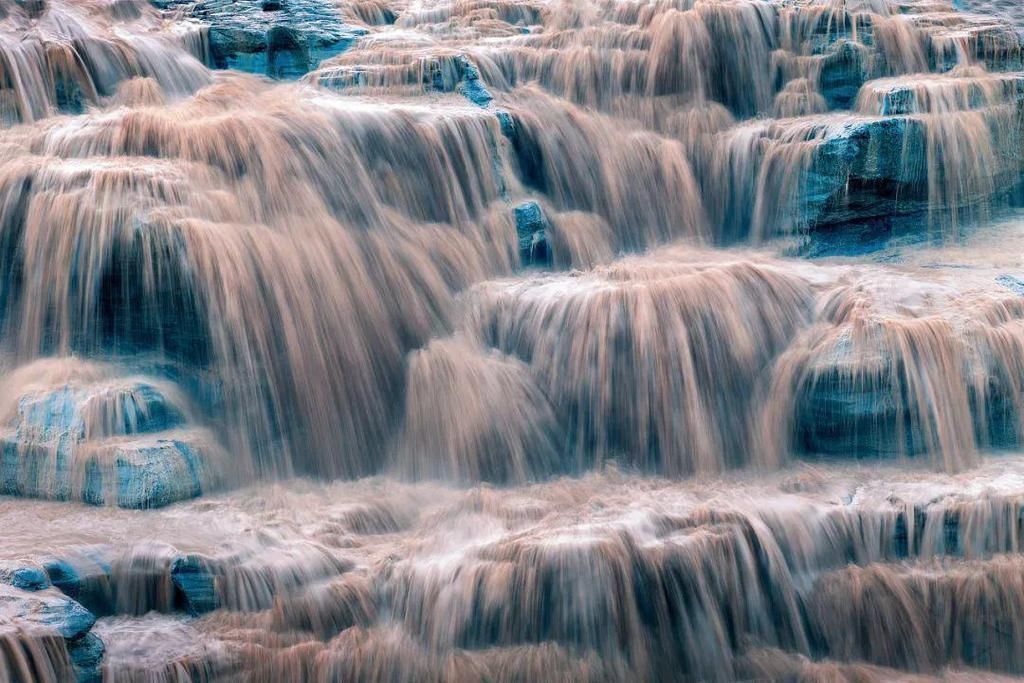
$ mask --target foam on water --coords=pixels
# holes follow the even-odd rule
[[[286,0],[282,1],[0,0],[0,545],[0,679],[145,681],[418,680],[974,680],[1024,674],[1020,555],[1024,541],[1024,294],[1018,209],[1024,177],[1024,39],[1008,4],[938,0]]]

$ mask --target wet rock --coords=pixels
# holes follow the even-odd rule
[[[319,0],[291,0],[287,2],[263,0],[206,0],[197,4],[190,10],[193,17],[209,25],[210,50],[214,66],[263,74],[276,78],[293,79],[301,76],[317,66],[322,61],[343,51],[365,32],[363,28],[346,24],[332,4]]]
[[[110,614],[114,611],[111,584],[112,565],[109,557],[110,549],[102,547],[79,548],[65,557],[57,558],[46,558],[41,562],[53,586],[94,613],[100,615]]]
[[[172,545],[158,543],[142,543],[121,551],[105,546],[80,547],[67,550],[58,558],[47,558],[43,560],[53,585],[78,601],[99,617],[114,615],[140,615],[155,611],[165,613],[177,610],[181,603],[170,577],[171,566],[180,554]]]
[[[1015,156],[1010,141],[1017,138],[1012,131],[1004,132],[1006,142],[993,148],[994,159],[984,164],[975,164],[969,159],[943,159],[943,145],[955,146],[969,144],[967,136],[954,130],[938,131],[929,128],[930,123],[920,116],[855,117],[824,123],[814,155],[801,185],[795,208],[800,212],[811,229],[917,214],[938,219],[944,214],[967,211],[982,201],[998,202],[1000,196],[1015,185],[1022,170],[1021,160]],[[896,94],[893,106],[899,108],[911,106],[908,95]],[[961,178],[958,183],[947,182],[946,176]],[[949,171],[950,164],[957,164],[959,168]],[[941,178],[932,178],[931,174],[943,174]]]
[[[25,439],[48,441],[68,438],[75,440],[98,436],[106,437],[156,432],[175,428],[183,424],[184,418],[180,409],[156,386],[147,382],[135,380],[87,386],[65,386],[59,389],[25,395],[19,402],[18,437]]]
[[[551,254],[547,235],[550,225],[539,204],[533,201],[529,201],[515,207],[514,211],[521,263],[525,266],[549,266],[551,262]]]
[[[195,616],[218,609],[238,611],[257,611],[271,607],[278,597],[302,590],[327,578],[342,574],[352,569],[352,565],[324,548],[311,544],[300,543],[280,547],[264,553],[254,554],[243,553],[212,557],[194,554],[179,556],[170,565],[171,580],[178,592],[177,600],[183,610]]]
[[[7,433],[0,436],[0,494],[79,501],[140,509],[158,507],[197,496],[215,480],[210,461],[217,449],[203,432],[185,429],[184,413],[167,389],[143,380],[114,380],[65,386],[26,394],[18,402],[17,414]]]
[[[68,643],[68,650],[77,679],[79,683],[99,683],[102,679],[101,663],[105,652],[105,646],[101,639],[92,633],[88,633]]]
[[[395,63],[390,63],[385,66],[348,61],[344,58],[327,63],[309,76],[308,80],[320,86],[336,90],[393,87],[400,83],[412,87],[420,87],[425,92],[448,93],[458,93],[477,106],[487,109],[495,98],[483,82],[478,66],[467,55],[446,50],[435,54],[413,53],[399,53],[392,57]],[[399,57],[405,58],[405,63],[400,63]]]
[[[1021,442],[1021,424],[1017,401],[1016,361],[1008,363],[989,347],[991,341],[982,333],[961,347],[943,323],[926,323],[930,335],[915,335],[914,321],[861,326],[861,321],[843,326],[835,336],[817,346],[802,370],[794,396],[794,447],[797,452],[845,458],[938,457],[946,467],[972,464],[978,447],[1014,448]],[[944,352],[956,357],[946,365],[932,359]]]
[[[9,584],[17,588],[28,591],[40,591],[50,587],[51,583],[45,569],[39,565],[14,563],[0,564],[0,582]]]
[[[0,583],[0,621],[15,627],[25,634],[42,634],[46,637],[58,637],[64,640],[64,646],[53,654],[65,662],[51,661],[50,665],[60,665],[58,669],[66,667],[59,676],[72,677],[80,683],[97,683],[101,680],[100,665],[104,649],[102,641],[90,632],[97,618],[82,605],[53,588],[31,591],[23,590],[14,586]],[[0,656],[0,677],[7,671]]]
[[[74,600],[56,590],[27,591],[5,584],[0,584],[0,612],[11,622],[26,628],[38,627],[58,633],[62,637],[70,641],[85,635],[92,627],[96,620],[95,616]]]
[[[196,616],[218,609],[219,604],[213,567],[211,561],[199,555],[187,555],[176,558],[171,567],[171,579],[183,598],[183,607],[189,614]]]
[[[997,277],[996,282],[1002,286],[1019,295],[1024,296],[1024,279],[1011,275],[1005,274]]]
[[[138,509],[162,507],[178,501],[197,497],[203,493],[202,479],[203,459],[201,447],[183,440],[158,438],[121,443],[111,446],[104,463],[97,459],[88,462],[82,496],[85,502],[98,505],[113,504],[123,508]],[[108,465],[112,459],[115,464],[112,472]]]
[[[461,81],[458,87],[458,91],[471,102],[481,107],[486,107],[490,105],[494,98],[482,81],[478,67],[464,55],[460,55],[458,59]]]
[[[796,443],[799,449],[809,453],[847,457],[892,457],[915,451],[912,431],[901,430],[900,408],[893,395],[892,388],[860,380],[839,365],[818,377],[806,386],[799,400]]]
[[[496,113],[502,134],[511,139],[515,133],[515,120],[511,114],[507,111],[501,110]]]
[[[493,96],[479,79],[465,81],[459,85],[459,92],[474,104],[481,107],[486,107],[494,100]]]
[[[835,45],[823,62],[819,83],[821,93],[831,109],[849,109],[856,98],[861,87],[870,75],[866,64],[868,51],[863,45],[843,39]]]

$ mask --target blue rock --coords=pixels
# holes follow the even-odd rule
[[[23,396],[19,401],[18,419],[6,436],[0,437],[0,493],[60,500],[73,499],[96,505],[108,504],[137,509],[159,507],[201,495],[209,479],[207,458],[216,450],[202,433],[180,429],[186,424],[184,414],[157,384],[139,380],[113,381],[82,385],[70,385]]]
[[[480,80],[467,80],[461,83],[458,88],[460,93],[474,104],[478,106],[486,108],[494,100],[493,96]]]
[[[109,549],[102,547],[78,548],[66,557],[44,559],[42,564],[53,586],[88,609],[95,614],[104,615],[113,613],[112,566],[109,557]]]
[[[312,544],[298,544],[290,547],[279,548],[280,556],[270,557],[259,554],[234,554],[216,557],[209,557],[193,554],[176,557],[170,564],[171,579],[178,592],[176,602],[194,617],[217,609],[240,610],[260,610],[270,608],[276,596],[301,590],[324,579],[342,574],[352,569],[353,565],[325,549]],[[232,591],[222,597],[218,586],[228,572],[232,572],[234,581],[243,581],[247,590],[243,602],[232,601]]]
[[[547,232],[550,226],[538,202],[530,201],[515,207],[514,212],[521,263],[525,266],[536,265],[549,266],[551,261],[551,253],[547,236]]]
[[[27,628],[40,627],[53,631],[69,641],[81,637],[91,629],[96,620],[95,616],[81,605],[67,596],[52,588],[33,592],[23,590],[7,584],[0,584],[0,610],[13,624]]]
[[[83,501],[93,504],[106,504],[115,503],[122,508],[141,509],[162,507],[178,501],[197,497],[202,494],[202,457],[196,446],[181,440],[161,439],[149,439],[113,445],[115,467],[113,471],[97,465],[95,461],[89,463],[86,486],[83,492]],[[111,492],[116,492],[116,499],[110,500]],[[108,478],[113,476],[117,478],[113,485]]]
[[[44,568],[38,564],[29,561],[17,560],[0,561],[0,583],[8,584],[26,591],[34,591],[45,590],[51,586],[49,578]]]
[[[76,598],[79,593],[80,583],[80,577],[78,571],[68,561],[61,559],[54,559],[45,561],[44,566],[49,578],[53,585],[72,598]]]
[[[493,102],[494,97],[482,82],[479,67],[464,55],[458,55],[457,60],[459,73],[461,80],[457,88],[458,92],[476,105],[485,108]]]
[[[86,437],[86,424],[90,415],[110,416],[108,429],[101,434],[91,434],[91,438],[156,432],[176,428],[184,423],[183,413],[154,385],[143,381],[132,381],[121,384],[102,383],[98,385],[66,386],[54,390],[26,395],[19,400],[19,420],[16,426],[19,439],[46,442],[65,440],[80,441]]]
[[[34,394],[23,397],[19,400],[19,414],[18,435],[46,441],[68,437],[74,439],[84,438],[84,423],[81,411],[81,397],[76,395],[76,391],[67,386],[57,390],[40,394]]]
[[[192,615],[197,616],[214,610],[219,607],[219,599],[216,588],[215,570],[210,561],[203,557],[196,555],[187,555],[177,558],[171,565],[171,579],[177,589],[183,597],[184,608]]]
[[[1024,296],[1024,279],[1011,275],[1005,274],[997,277],[996,282],[1011,291],[1019,295]]]
[[[321,0],[283,0],[269,5],[263,0],[239,0],[229,3],[218,0],[202,0],[189,7],[191,16],[209,25],[209,39],[214,66],[264,74],[274,78],[293,79],[302,76],[323,61],[347,49],[367,29],[346,24],[332,3]]]
[[[78,683],[100,683],[102,676],[101,664],[105,649],[103,641],[93,633],[86,634],[68,643],[68,649],[77,678]]]
[[[514,136],[516,127],[514,118],[508,111],[500,110],[496,112],[496,114],[502,134],[510,138]]]
[[[870,61],[869,50],[862,45],[851,40],[842,39],[833,45],[823,63],[821,74],[819,78],[820,90],[830,109],[849,109],[855,101],[861,87],[871,75],[867,65]]]
[[[45,571],[40,567],[22,567],[14,571],[11,576],[11,585],[29,591],[35,591],[47,589],[51,584]]]

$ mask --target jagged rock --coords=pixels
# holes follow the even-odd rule
[[[490,105],[494,98],[482,81],[478,67],[473,62],[463,55],[459,55],[457,61],[460,66],[461,81],[457,90],[465,97],[478,106],[485,108]]]
[[[322,61],[343,51],[365,32],[363,28],[345,24],[334,6],[320,0],[289,0],[285,2],[267,2],[260,0],[206,0],[196,4],[191,11],[192,16],[209,25],[210,48],[214,66],[264,74],[277,78],[297,78],[315,67]]]
[[[459,92],[474,104],[481,107],[486,107],[494,100],[493,96],[480,80],[474,79],[463,81],[459,86]]]
[[[550,225],[539,204],[533,201],[529,201],[515,207],[514,211],[521,262],[524,266],[537,265],[550,265],[551,259],[551,253],[547,236]]]

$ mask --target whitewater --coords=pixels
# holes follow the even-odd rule
[[[1024,10],[1008,0],[0,0],[0,682],[202,683],[256,681],[1002,681],[1024,676]]]

